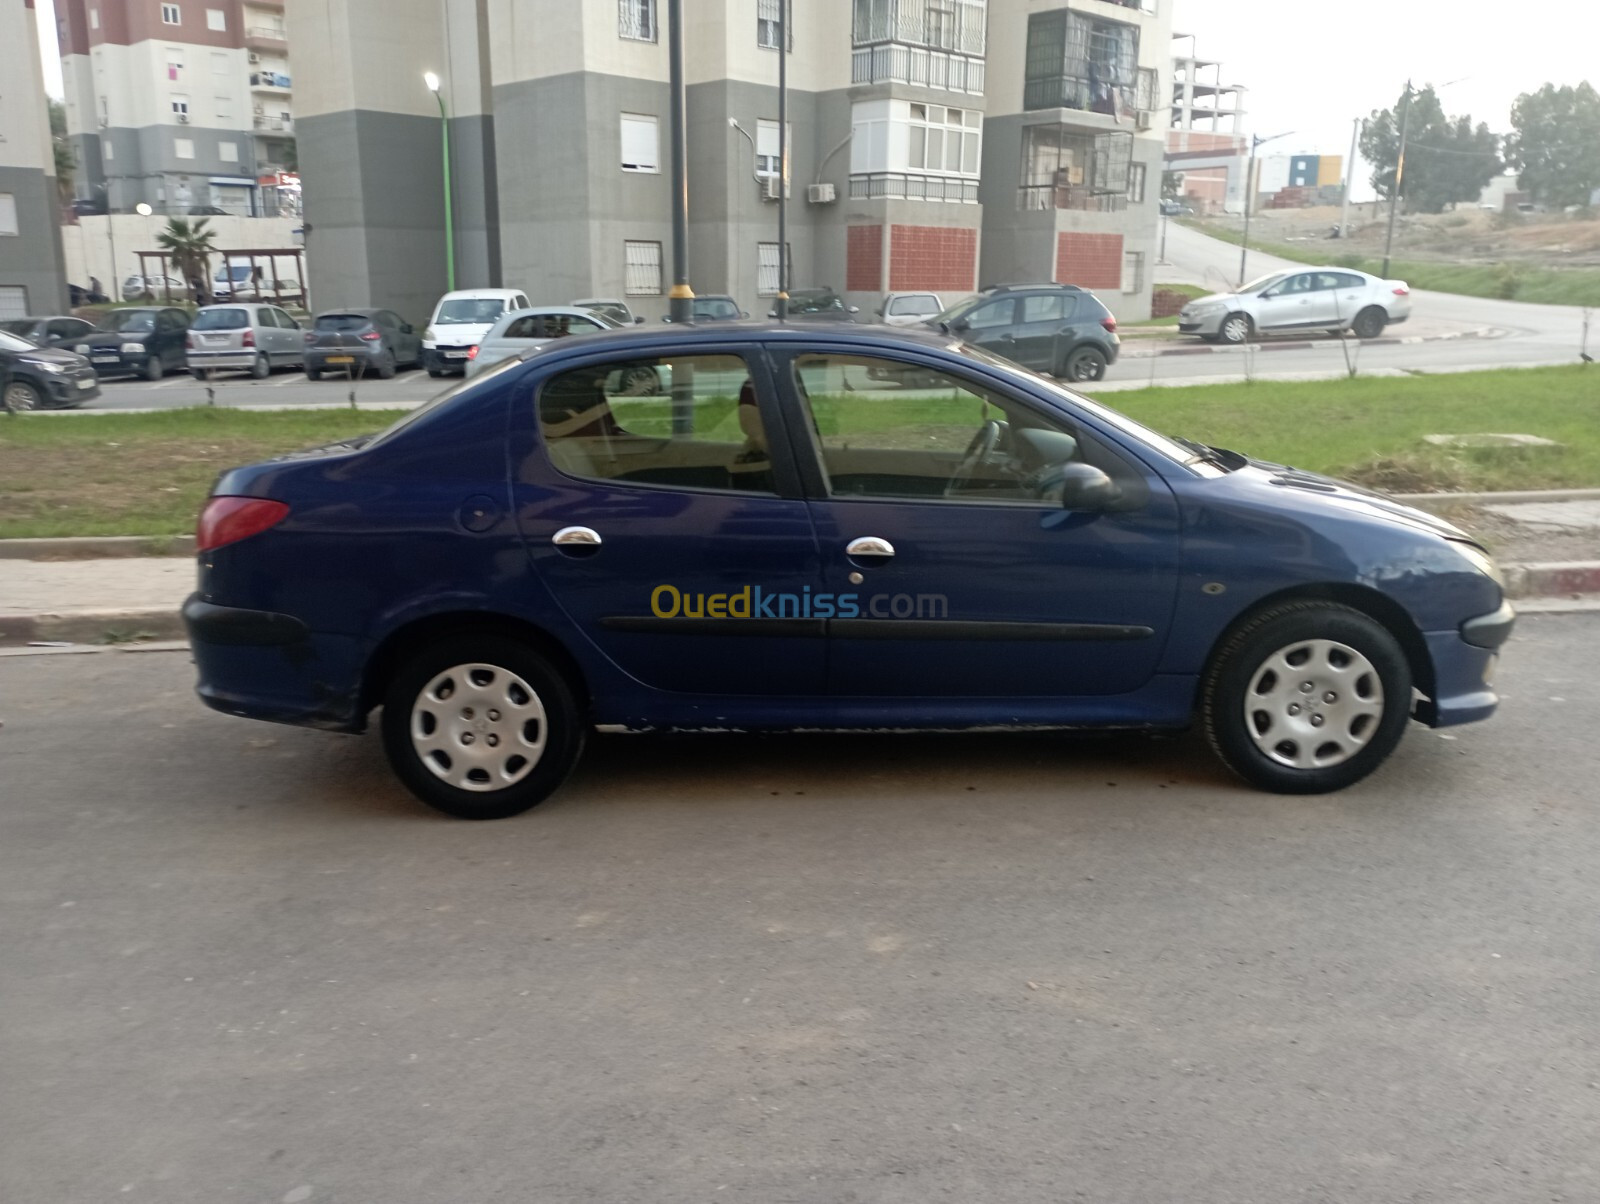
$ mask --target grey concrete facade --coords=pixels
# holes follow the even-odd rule
[[[0,194],[10,194],[15,201],[18,234],[0,236],[0,287],[25,289],[26,308],[33,314],[65,313],[68,301],[58,217],[57,178],[34,168],[0,166]]]

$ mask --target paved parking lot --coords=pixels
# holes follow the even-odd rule
[[[521,819],[477,826],[433,817],[390,781],[375,741],[234,721],[199,708],[183,653],[0,655],[0,1067],[0,1200],[61,1202],[374,1201],[1097,1201],[1270,1204],[1292,1201],[1584,1201],[1600,1197],[1600,1073],[1595,1048],[1600,829],[1595,803],[1600,617],[1527,618],[1506,657],[1500,718],[1443,734],[1414,729],[1388,768],[1344,796],[1294,799],[1251,793],[1219,774],[1198,742],[1007,737],[598,738],[568,789]]]

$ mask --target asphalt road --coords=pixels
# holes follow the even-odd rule
[[[1600,1198],[1596,948],[1600,945],[1600,750],[1600,617],[1526,618],[1500,674],[1508,702],[1494,722],[1441,734],[1415,728],[1381,774],[1342,796],[1297,799],[1254,794],[1220,775],[1196,742],[1005,737],[602,738],[556,800],[517,820],[479,826],[432,817],[390,782],[375,741],[255,724],[204,712],[192,698],[186,656],[163,652],[0,657],[0,1075],[0,1199],[11,1201],[509,1202],[648,1201],[1277,1204],[1293,1201],[1577,1202]]]

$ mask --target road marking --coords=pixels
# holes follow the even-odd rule
[[[304,376],[285,375],[281,380],[271,382],[271,387],[280,388],[284,387],[288,385],[309,383]]]
[[[144,384],[144,391],[150,391],[184,385],[193,384],[194,382],[184,377],[175,376],[158,382],[152,382]]]

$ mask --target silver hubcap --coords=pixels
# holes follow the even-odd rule
[[[501,667],[487,664],[462,664],[439,673],[420,691],[412,711],[410,729],[413,747],[422,763],[440,779],[460,789],[478,792],[501,790],[522,780],[532,771],[546,749],[546,713],[536,693],[520,677]]]
[[[1268,656],[1253,674],[1244,703],[1244,719],[1253,740],[1262,753],[1278,764],[1297,769],[1327,768],[1343,763],[1360,751],[1376,733],[1384,711],[1383,687],[1375,666],[1357,650],[1332,640],[1316,639],[1293,643]]]
[[[1240,318],[1229,319],[1223,329],[1223,337],[1230,342],[1241,342],[1245,340],[1248,332],[1247,322]]]
[[[34,394],[30,388],[20,383],[13,383],[6,388],[4,399],[7,408],[16,411],[33,409],[35,404]]]

